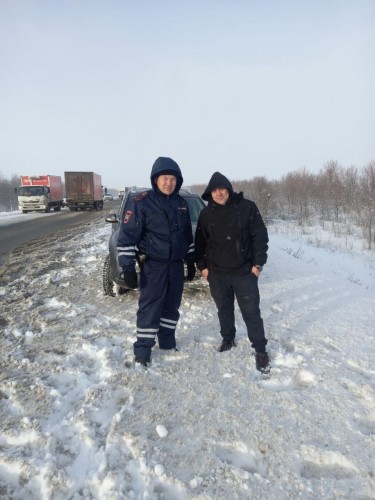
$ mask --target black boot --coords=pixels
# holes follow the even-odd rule
[[[271,368],[269,356],[267,352],[263,352],[265,353],[257,353],[255,354],[256,360],[256,369],[262,373],[265,374],[269,373]]]
[[[236,343],[234,339],[233,340],[223,339],[222,343],[218,349],[219,352],[222,352],[227,351],[233,348],[234,347],[236,347]]]
[[[145,359],[143,359],[135,357],[134,359],[135,363],[136,364],[144,366],[146,369],[150,364],[150,360],[148,361]]]

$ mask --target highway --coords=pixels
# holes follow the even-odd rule
[[[4,264],[10,252],[19,246],[35,239],[40,239],[48,235],[79,225],[84,225],[96,218],[103,218],[103,223],[106,215],[113,210],[117,210],[122,202],[118,199],[111,201],[106,201],[102,211],[83,211],[73,212],[66,208],[63,209],[59,212],[42,213],[38,212],[32,212],[25,214],[12,214],[0,217],[0,265]]]

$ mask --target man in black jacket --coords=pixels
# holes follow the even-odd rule
[[[266,347],[266,340],[259,306],[260,302],[258,279],[267,260],[268,236],[266,227],[255,203],[243,198],[243,193],[235,193],[229,180],[219,172],[214,172],[202,197],[209,205],[203,209],[200,215],[196,231],[195,240],[196,261],[203,277],[209,281],[211,294],[217,306],[222,338],[222,342],[219,351],[224,352],[236,346],[235,339],[236,332],[234,310],[234,298],[236,298],[248,332],[248,337],[256,353],[256,368],[263,373],[268,373],[270,369],[270,362]]]

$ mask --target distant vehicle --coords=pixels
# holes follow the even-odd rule
[[[52,209],[55,211],[60,211],[63,206],[63,197],[62,180],[60,176],[44,175],[40,175],[38,176],[21,176],[21,185],[14,189],[18,197],[19,208],[23,213],[27,213],[31,211],[43,211],[47,213]]]
[[[124,282],[121,268],[118,261],[117,246],[121,222],[124,218],[126,211],[133,211],[134,197],[141,192],[149,190],[149,188],[135,187],[127,190],[119,211],[116,213],[112,213],[105,217],[105,221],[112,224],[112,232],[109,241],[109,252],[105,259],[103,270],[103,287],[105,295],[111,296],[115,296],[114,285],[118,285],[120,294],[129,290],[129,288]],[[191,220],[192,224],[193,234],[194,235],[200,212],[206,206],[201,197],[187,189],[181,188],[179,193],[188,203]],[[142,255],[137,255],[137,272],[142,264]]]
[[[103,210],[103,191],[102,187],[101,176],[92,172],[76,172],[70,171],[65,173],[66,202],[65,203],[71,211],[74,211],[90,209]]]
[[[105,194],[103,197],[103,201],[113,201],[113,195],[111,194]]]
[[[120,190],[118,195],[119,199],[123,200],[122,199],[124,198],[125,192],[124,190]]]

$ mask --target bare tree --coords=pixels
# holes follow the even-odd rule
[[[353,213],[356,207],[358,196],[359,185],[358,182],[358,169],[354,166],[352,166],[343,171],[343,180],[344,192],[343,209],[344,213],[349,214]]]
[[[288,209],[288,216],[296,216],[299,226],[308,221],[312,213],[314,185],[314,176],[306,171],[305,168],[300,171],[296,171],[288,174],[282,178],[281,182],[282,186],[281,190],[283,193],[283,202]]]
[[[366,237],[368,249],[372,249],[372,247],[375,242],[375,161],[372,161],[363,171],[360,179],[359,200],[357,212],[362,229]]]
[[[335,220],[338,221],[339,219],[340,212],[343,208],[344,204],[344,182],[343,184],[344,175],[342,167],[335,161],[329,161],[325,166],[324,174],[324,178],[326,185],[325,193],[330,201],[330,206]]]
[[[236,192],[243,192],[244,197],[255,202],[258,207],[261,214],[265,221],[269,222],[276,214],[276,206],[274,192],[275,183],[268,181],[266,177],[262,176],[255,177],[251,180],[233,181],[232,182],[233,187]]]
[[[4,178],[4,177],[0,171],[0,211],[12,211],[18,209],[18,203],[17,196],[14,190],[15,187],[19,186],[19,176],[13,175],[10,180]]]

